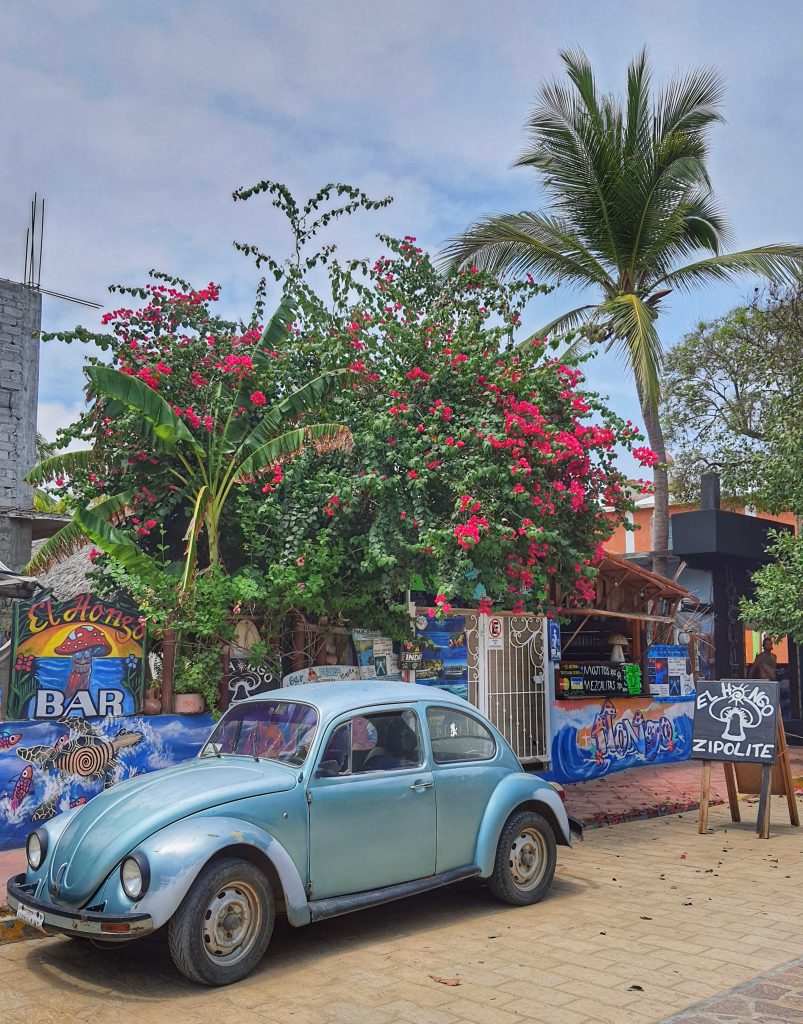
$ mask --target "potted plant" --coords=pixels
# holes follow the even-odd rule
[[[196,714],[215,709],[218,703],[221,679],[221,663],[219,651],[214,649],[191,649],[182,651],[176,673],[174,688],[173,710],[178,714]],[[165,713],[169,713],[170,709],[164,708]]]

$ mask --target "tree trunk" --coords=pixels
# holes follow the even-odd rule
[[[642,414],[650,447],[658,455],[659,463],[653,468],[654,488],[654,507],[652,541],[653,558],[652,563],[652,571],[665,577],[668,570],[669,527],[669,502],[668,473],[666,467],[666,454],[664,438],[658,411],[652,403],[644,400],[640,386],[638,390]]]
[[[162,642],[162,714],[173,714],[174,682],[178,635],[174,629],[165,629]]]

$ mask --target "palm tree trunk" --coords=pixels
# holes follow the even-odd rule
[[[668,570],[669,526],[669,505],[668,472],[666,466],[666,453],[664,437],[657,408],[653,403],[644,399],[641,387],[637,385],[642,414],[650,447],[657,454],[659,461],[653,469],[654,495],[654,508],[652,532],[652,548],[653,552],[652,571],[665,577]]]

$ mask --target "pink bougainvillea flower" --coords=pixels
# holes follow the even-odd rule
[[[250,395],[250,399],[253,405],[257,406],[261,406],[266,404],[266,397],[262,391],[257,390]]]

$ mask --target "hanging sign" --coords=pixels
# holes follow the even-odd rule
[[[110,601],[86,592],[62,602],[49,595],[14,602],[7,715],[11,719],[57,719],[66,715],[85,717],[134,714],[141,711],[144,693],[145,622],[136,606],[125,599]]]
[[[504,627],[502,618],[498,616],[491,616],[488,620],[486,638],[486,648],[489,650],[503,650]]]
[[[691,759],[736,762],[746,762],[770,765],[775,764],[779,692],[778,682],[766,680],[738,680],[698,681],[694,715]]]
[[[548,620],[548,636],[549,658],[550,662],[560,662],[561,658],[561,645],[562,643],[560,625],[556,620]]]

